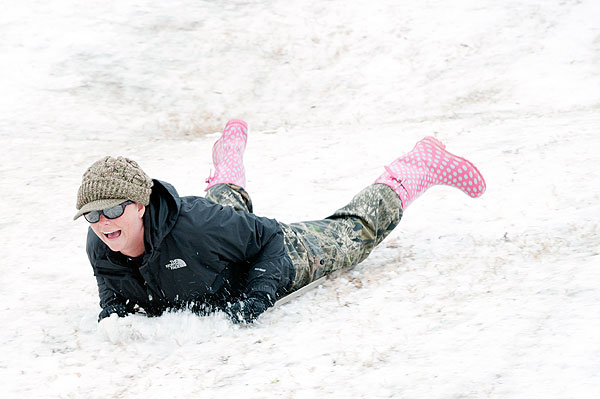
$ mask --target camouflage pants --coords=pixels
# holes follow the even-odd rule
[[[367,187],[360,192],[345,206],[323,220],[310,221],[287,224],[280,222],[284,235],[287,252],[292,261],[296,271],[296,277],[289,291],[294,291],[323,276],[338,270],[354,266],[364,260],[371,252],[398,224],[402,216],[401,202],[398,196],[389,186],[376,184]],[[238,210],[252,212],[252,204],[246,191],[238,186],[221,184],[212,187],[205,197],[219,204],[232,206]]]

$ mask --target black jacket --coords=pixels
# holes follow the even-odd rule
[[[167,309],[188,307],[194,310],[209,311],[221,309],[245,295],[257,291],[268,293],[273,298],[284,295],[294,276],[293,266],[285,250],[283,233],[278,223],[274,220],[235,210],[231,207],[219,205],[202,197],[179,197],[174,187],[167,183],[154,180],[150,203],[146,208],[144,218],[145,254],[138,264],[120,253],[111,251],[89,228],[87,243],[87,253],[98,283],[101,307],[123,304],[131,311],[136,304],[149,314],[156,315]]]

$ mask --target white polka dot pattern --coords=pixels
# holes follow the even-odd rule
[[[485,191],[486,185],[482,175],[472,163],[465,159],[452,154],[445,150],[445,145],[435,138],[428,136],[417,143],[411,152],[399,158],[389,165],[385,167],[386,171],[374,182],[388,185],[397,192],[402,202],[404,209],[420,195],[433,185],[445,185],[457,188],[473,198],[480,197]]]
[[[206,179],[207,186],[205,191],[215,185],[228,183],[238,185],[245,189],[246,183],[245,170],[243,162],[243,154],[245,150],[247,139],[247,123],[241,120],[234,119],[229,121],[226,125],[222,135],[213,146],[213,162],[215,169],[215,173]]]

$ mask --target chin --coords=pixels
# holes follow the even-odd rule
[[[113,242],[104,240],[105,244],[114,252],[119,252],[124,249],[124,245],[120,242]]]

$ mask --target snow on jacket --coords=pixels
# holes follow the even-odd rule
[[[274,220],[235,210],[231,207],[220,205],[201,197],[179,197],[174,187],[167,183],[154,180],[151,198],[144,215],[144,229],[145,251],[140,265],[129,265],[131,259],[117,252],[111,251],[89,228],[86,249],[97,280],[101,307],[123,304],[131,310],[136,304],[150,314],[159,314],[166,309],[188,307],[197,310],[212,310],[222,308],[246,294],[256,291],[266,292],[274,298],[283,295],[294,277],[294,268],[285,250],[283,233],[278,223]]]

